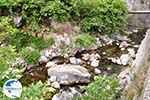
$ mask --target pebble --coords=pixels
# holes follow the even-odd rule
[[[97,57],[95,54],[91,54],[90,57],[90,61],[92,61],[98,58]]]
[[[74,57],[70,57],[69,60],[71,64],[77,64],[77,59]]]
[[[135,45],[132,47],[138,48],[139,46],[140,45]]]
[[[117,46],[119,46],[119,43],[116,43]]]
[[[80,59],[78,58],[76,59],[77,63],[77,64],[81,65],[85,63]]]
[[[51,76],[49,80],[52,82],[56,81],[56,76]]]
[[[125,49],[126,48],[121,48],[121,51],[124,51]]]
[[[101,53],[104,55],[106,55],[106,52]]]
[[[45,56],[48,57],[52,56],[51,55],[51,51],[47,50],[45,52]]]
[[[130,56],[127,54],[123,54],[122,56],[121,54],[120,60],[121,62],[124,66],[127,65],[130,59]]]
[[[132,48],[128,48],[127,51],[128,49],[128,53],[131,57],[135,57],[135,50]]]
[[[51,67],[56,64],[53,62],[48,62],[45,67]]]
[[[86,54],[81,54],[83,55],[82,59],[87,61],[88,59],[89,61],[90,56],[87,52]]]
[[[100,47],[102,47],[101,43],[99,46]]]
[[[120,48],[126,47],[125,48],[129,46],[129,45],[125,40],[123,43],[122,41],[119,47]]]
[[[99,60],[94,59],[91,63],[91,66],[94,67],[98,67],[99,65]]]
[[[102,46],[106,46],[106,44],[102,44]]]
[[[56,53],[52,52],[51,55],[52,57],[56,57],[58,55]]]
[[[111,38],[108,43],[106,43],[111,45],[113,42],[113,40]]]
[[[136,33],[139,31],[136,29],[134,30],[132,31]]]
[[[99,54],[97,53],[94,55],[98,58],[101,58]]]
[[[131,42],[131,44],[135,44],[135,42]]]
[[[119,60],[118,58],[116,63],[119,65],[121,65],[122,64],[120,58]]]
[[[102,71],[97,68],[95,68],[94,71],[95,74],[100,74],[101,72]]]
[[[116,63],[117,61],[117,59],[115,58],[110,58],[113,63]]]
[[[49,60],[47,57],[43,56],[42,55],[39,59],[39,62],[43,63],[47,63]]]
[[[64,54],[64,58],[68,58],[70,56],[68,54]]]
[[[56,81],[52,83],[51,82],[51,86],[57,89],[61,88],[60,87],[60,84]]]
[[[108,71],[112,70],[112,68],[108,67],[107,69]]]

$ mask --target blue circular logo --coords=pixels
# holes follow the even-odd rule
[[[3,92],[7,97],[12,98],[16,98],[21,96],[22,88],[22,86],[20,82],[16,79],[11,79],[7,81],[6,81],[3,87]]]

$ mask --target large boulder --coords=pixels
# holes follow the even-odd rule
[[[60,83],[61,84],[70,85],[68,84],[81,83],[85,83],[89,82],[90,75],[88,71],[88,70],[83,67],[79,65],[72,65],[68,64],[64,64],[62,65],[54,65],[48,69],[48,76],[52,77],[56,77],[56,81]]]

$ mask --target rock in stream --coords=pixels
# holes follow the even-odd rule
[[[60,84],[67,85],[73,84],[76,83],[85,83],[89,82],[90,76],[91,76],[88,71],[88,70],[83,67],[79,65],[72,65],[68,64],[65,64],[61,65],[55,65],[49,68],[48,71],[48,76],[53,77],[55,76],[56,77],[56,81],[60,83]]]

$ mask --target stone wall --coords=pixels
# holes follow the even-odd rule
[[[150,25],[150,14],[129,14],[128,17],[128,24],[129,22],[128,26],[130,27],[139,28],[149,27]],[[126,0],[128,7],[129,11],[130,11],[133,10],[131,11],[144,10],[150,10],[150,0]]]

